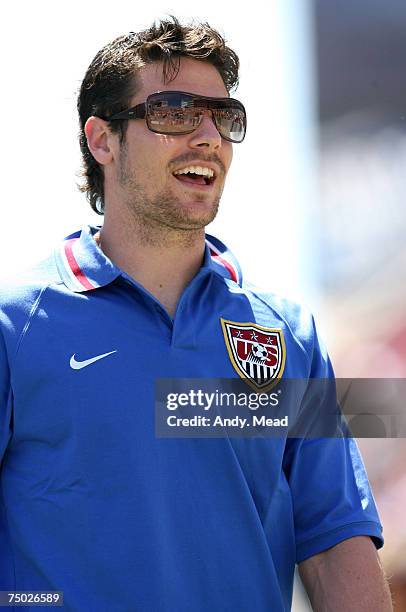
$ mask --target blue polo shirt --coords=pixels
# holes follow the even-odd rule
[[[155,436],[154,419],[155,380],[159,378],[231,378],[239,376],[224,334],[224,321],[235,322],[231,332],[238,336],[247,324],[270,330],[269,368],[278,376],[307,379],[332,376],[329,359],[317,335],[312,317],[299,306],[244,284],[237,261],[221,242],[208,235],[203,265],[182,295],[173,320],[151,293],[109,261],[92,238],[98,227],[88,227],[66,238],[51,257],[12,282],[2,283],[0,305],[0,590],[64,591],[64,610],[90,612],[280,612],[290,610],[294,564],[355,535],[370,535],[378,546],[382,545],[381,528],[365,471],[353,439],[260,438],[166,439]]]

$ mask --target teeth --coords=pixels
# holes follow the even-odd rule
[[[206,177],[211,178],[214,176],[214,171],[211,169],[206,167],[196,166],[190,166],[174,172],[175,175],[183,174],[192,173],[204,176],[208,176]]]

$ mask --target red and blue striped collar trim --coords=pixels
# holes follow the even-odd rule
[[[58,269],[61,278],[67,287],[76,292],[81,292],[90,291],[106,285],[114,280],[121,274],[121,270],[114,265],[104,254],[95,241],[93,236],[101,227],[97,227],[87,226],[80,230],[66,237],[59,247],[55,250],[55,256]]]
[[[224,277],[229,279],[241,286],[242,284],[242,272],[237,260],[230,250],[217,238],[206,233],[206,246],[208,247],[211,258],[211,267]]]
[[[100,227],[87,226],[81,230],[69,235],[55,251],[56,264],[62,280],[68,288],[75,292],[81,292],[90,291],[106,285],[116,279],[122,272],[105,255],[96,243],[93,237]],[[206,234],[206,246],[205,265],[222,276],[241,285],[242,281],[242,275],[237,260],[222,242],[213,236]]]

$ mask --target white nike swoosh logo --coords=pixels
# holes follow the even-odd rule
[[[83,361],[79,361],[75,359],[75,354],[73,354],[70,360],[70,367],[73,369],[78,370],[88,366],[89,365],[114,353],[118,351],[116,350],[110,352],[96,356],[92,358]]]

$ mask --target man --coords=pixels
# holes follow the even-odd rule
[[[348,440],[266,438],[166,439],[154,435],[155,380],[162,378],[244,378],[257,389],[268,388],[283,376],[303,379],[332,376],[328,358],[318,339],[311,318],[297,306],[243,285],[238,265],[220,240],[205,236],[204,227],[214,219],[232,157],[232,146],[244,139],[246,120],[243,104],[228,95],[238,80],[238,57],[209,25],[182,26],[174,19],[115,40],[96,55],[82,83],[78,103],[87,192],[92,207],[105,215],[102,228],[86,228],[66,238],[54,255],[15,283],[2,287],[0,316],[1,498],[0,589],[15,591],[64,591],[64,610],[102,612],[281,611],[290,610],[294,565],[298,564],[315,610],[391,610],[390,599],[375,549],[382,545],[381,528],[357,448]],[[241,355],[238,341],[251,333],[250,354]],[[264,360],[250,355],[269,344]]]

